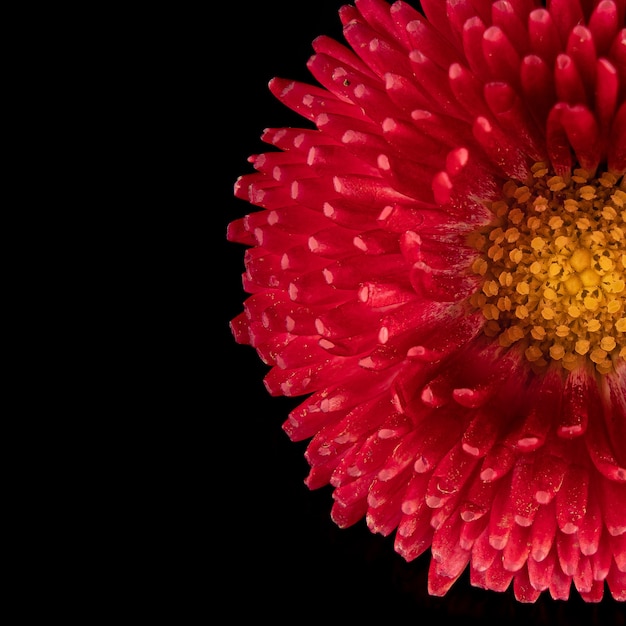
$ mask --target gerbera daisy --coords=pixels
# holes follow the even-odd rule
[[[269,88],[282,102],[308,120],[303,128],[269,128],[262,137],[273,148],[249,159],[255,170],[236,181],[235,195],[260,208],[229,224],[228,240],[245,244],[244,310],[231,324],[237,342],[252,345],[270,368],[264,380],[270,395],[307,396],[289,415],[283,427],[293,441],[307,441],[308,487],[333,486],[332,519],[343,528],[365,519],[372,532],[394,536],[395,550],[409,562],[430,549],[429,592],[440,597],[468,567],[472,585],[501,592],[512,585],[518,601],[533,602],[544,592],[556,599],[568,599],[573,584],[584,601],[599,602],[606,589],[619,602],[626,596],[626,0],[422,0],[421,11],[402,1],[357,0],[339,11],[347,46],[324,36],[315,39],[308,67],[317,85],[273,78]]]

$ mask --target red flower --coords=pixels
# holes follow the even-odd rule
[[[308,440],[309,487],[334,486],[332,519],[343,528],[364,518],[372,532],[395,535],[395,548],[408,562],[430,548],[429,593],[443,596],[467,566],[474,586],[503,592],[512,582],[517,600],[533,603],[542,592],[567,600],[573,583],[583,600],[598,603],[606,587],[618,602],[626,599],[626,4],[624,0],[551,0],[545,9],[537,0],[422,0],[423,15],[402,1],[359,0],[339,12],[350,49],[326,37],[316,38],[308,67],[320,87],[274,78],[269,89],[310,122],[307,128],[266,129],[263,139],[275,148],[249,159],[256,171],[238,179],[234,194],[261,209],[229,224],[228,239],[246,245],[244,287],[250,295],[232,326],[237,342],[251,344],[270,369],[264,381],[271,395],[307,396],[283,425],[291,440]]]

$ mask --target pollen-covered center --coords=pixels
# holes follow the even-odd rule
[[[615,359],[626,359],[626,177],[618,178],[607,171],[593,178],[584,170],[578,168],[568,180],[551,174],[544,163],[536,163],[532,169],[533,178],[525,183],[509,180],[503,187],[501,200],[487,204],[494,217],[490,225],[470,235],[470,244],[482,253],[473,263],[472,270],[482,277],[481,288],[471,296],[470,303],[481,310],[486,320],[484,331],[488,336],[496,337],[503,348],[519,344],[527,359],[538,367],[544,367],[554,360],[570,371],[584,359],[589,359],[601,374],[611,372]]]

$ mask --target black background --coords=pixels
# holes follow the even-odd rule
[[[210,170],[210,264],[218,276],[217,291],[209,284],[212,311],[218,310],[217,326],[212,326],[211,343],[218,336],[218,371],[210,373],[209,394],[222,398],[222,406],[211,410],[208,421],[216,423],[220,434],[214,441],[217,469],[212,472],[208,492],[213,532],[209,574],[218,578],[212,594],[231,616],[250,614],[256,618],[329,622],[344,618],[349,624],[401,618],[415,624],[434,624],[443,619],[470,625],[487,623],[615,626],[625,624],[623,606],[607,596],[599,605],[584,604],[573,589],[570,602],[555,602],[546,594],[532,606],[516,602],[511,590],[502,594],[471,588],[467,571],[444,598],[430,598],[425,591],[429,554],[409,564],[393,551],[393,539],[370,534],[364,522],[340,531],[329,518],[332,501],[330,487],[311,492],[303,483],[308,470],[303,454],[307,443],[291,443],[280,427],[298,399],[270,398],[261,381],[267,370],[251,347],[235,344],[227,323],[240,312],[245,295],[241,287],[244,246],[226,242],[226,224],[253,209],[231,194],[237,176],[252,171],[246,157],[268,149],[259,138],[265,127],[307,126],[307,122],[276,101],[266,86],[273,76],[314,82],[305,66],[313,39],[321,33],[340,40],[339,0],[271,0],[267,2],[222,2],[220,18],[212,26],[214,36],[207,75],[200,77],[210,88],[209,132]]]

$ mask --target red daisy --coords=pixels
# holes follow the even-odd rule
[[[347,46],[323,36],[315,40],[308,67],[318,86],[274,78],[269,85],[274,95],[309,121],[307,128],[268,128],[262,137],[273,149],[249,159],[256,171],[238,179],[234,194],[260,209],[230,223],[227,239],[246,245],[244,287],[250,295],[231,327],[238,342],[252,345],[270,368],[264,381],[271,395],[306,396],[283,425],[292,441],[309,440],[306,456],[311,468],[305,483],[313,489],[329,484],[333,487],[332,519],[342,528],[364,519],[373,533],[395,534],[394,547],[408,562],[430,549],[429,593],[443,596],[468,566],[472,585],[501,592],[512,585],[518,601],[534,602],[542,592],[567,600],[573,584],[584,601],[599,602],[606,588],[618,602],[626,596],[626,0],[422,0],[422,13],[402,1],[357,0],[339,11]]]

